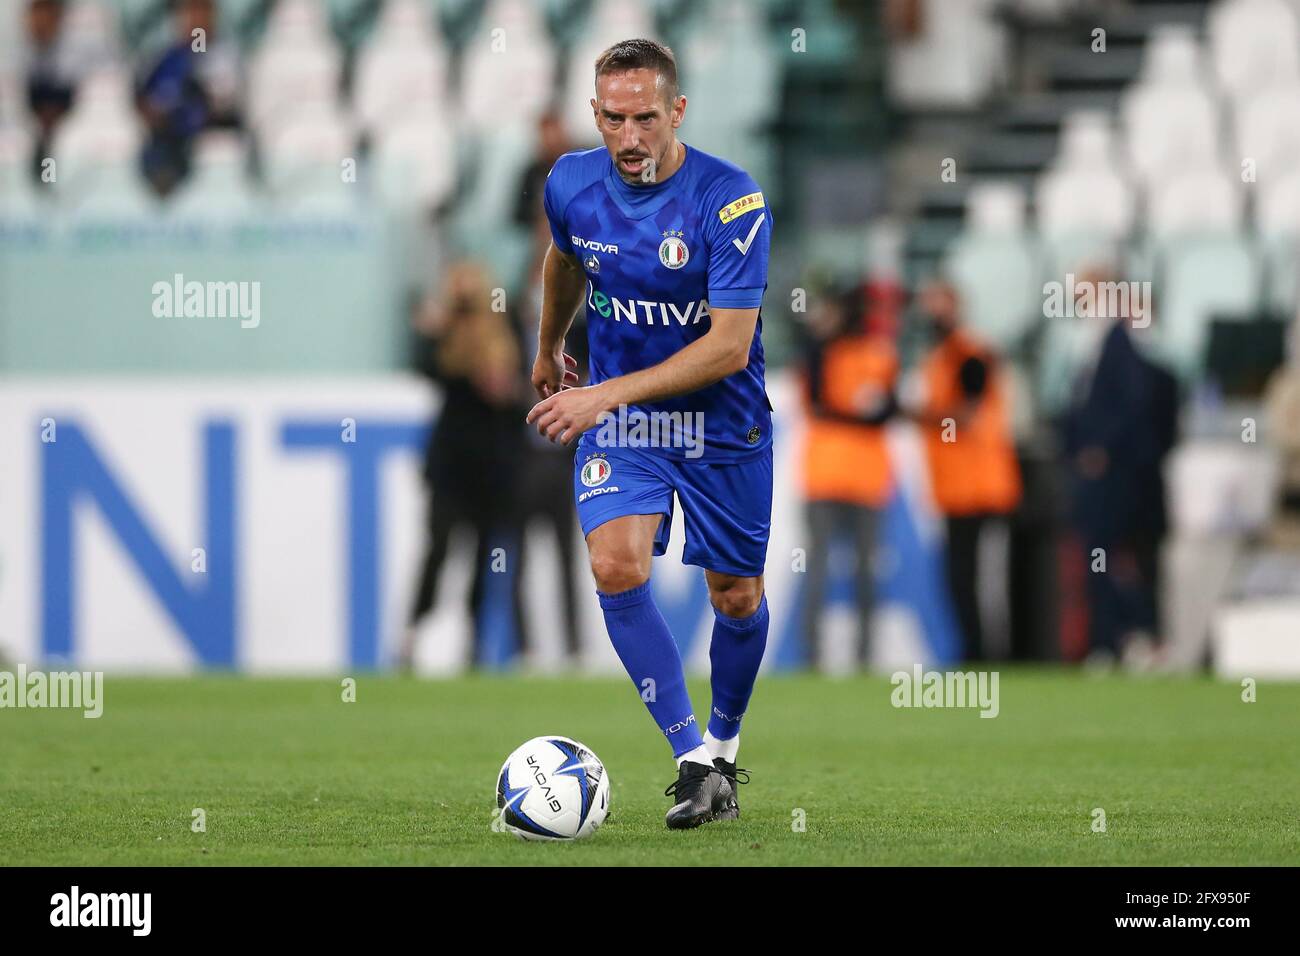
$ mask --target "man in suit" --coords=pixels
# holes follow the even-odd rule
[[[1140,313],[1127,306],[1108,316],[1103,296],[1096,295],[1080,321],[1096,324],[1100,339],[1093,358],[1080,370],[1075,402],[1065,416],[1063,441],[1071,482],[1074,520],[1087,568],[1090,658],[1101,663],[1115,660],[1133,640],[1153,641],[1158,619],[1156,602],[1159,547],[1167,528],[1162,464],[1176,439],[1177,387],[1172,375],[1143,355],[1134,342],[1132,328],[1150,316],[1150,303],[1139,303]],[[1099,272],[1087,274],[1077,288],[1090,281],[1095,289],[1106,277]]]

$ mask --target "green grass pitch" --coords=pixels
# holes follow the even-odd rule
[[[1130,679],[1051,670],[1010,669],[1001,671],[1000,716],[983,720],[975,710],[894,709],[886,678],[764,677],[746,719],[741,765],[751,768],[754,782],[741,790],[742,819],[685,832],[665,830],[663,789],[675,776],[665,744],[627,679],[494,676],[438,681],[360,675],[355,703],[344,703],[339,680],[206,677],[191,679],[105,678],[103,717],[53,710],[0,710],[0,862],[25,865],[250,864],[645,864],[1031,864],[1129,865],[1296,864],[1300,855],[1300,685],[1259,684],[1257,702],[1244,703],[1237,684],[1203,679]],[[596,750],[612,776],[612,815],[591,840],[568,844],[529,844],[490,830],[496,773],[508,752],[527,738],[546,733],[570,735]],[[692,681],[692,698],[702,713],[707,707],[707,683]],[[190,828],[195,807],[206,813],[206,833]],[[1105,811],[1106,832],[1093,832],[1095,808]],[[792,825],[802,810],[803,833]]]

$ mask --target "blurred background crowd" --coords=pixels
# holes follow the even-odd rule
[[[851,559],[859,656],[870,656],[883,511],[900,484],[894,467],[900,430],[917,436],[925,468],[918,494],[942,525],[943,575],[964,658],[1077,660],[1142,668],[1203,666],[1215,641],[1251,640],[1262,631],[1300,641],[1300,360],[1294,342],[1300,282],[1300,0],[0,0],[0,296],[4,372],[423,371],[443,396],[423,471],[431,494],[428,540],[401,660],[412,658],[416,623],[435,605],[453,531],[470,530],[480,543],[471,606],[484,602],[488,546],[539,520],[554,528],[567,635],[578,635],[578,548],[568,452],[542,443],[523,426],[547,232],[539,204],[543,180],[558,155],[597,143],[589,106],[594,57],[616,39],[653,35],[675,49],[689,106],[681,139],[744,166],[762,186],[778,224],[763,318],[769,367],[798,376],[800,404],[776,412],[804,424],[797,453],[808,565],[802,593],[803,659],[817,663],[829,563]],[[301,243],[303,263],[283,266],[303,317],[241,350],[97,325],[129,295],[113,284],[122,269],[169,277],[168,252],[181,247],[193,265],[243,263]],[[91,295],[67,262],[93,245],[122,254]],[[1106,282],[1127,290],[1118,310],[1083,295]],[[314,255],[315,243],[347,243],[346,268]],[[530,625],[515,594],[515,635],[526,650]],[[242,222],[233,245],[211,240],[212,229]],[[581,315],[568,351],[585,358]],[[23,331],[34,310],[49,317],[44,329]]]

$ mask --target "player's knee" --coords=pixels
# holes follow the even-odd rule
[[[649,579],[649,567],[631,555],[616,552],[591,553],[590,560],[592,572],[596,582],[597,589],[604,594],[616,594],[638,587]]]
[[[718,612],[727,617],[741,619],[749,617],[756,613],[761,603],[763,593],[762,586],[754,579],[740,579],[725,586],[713,589],[710,593],[711,602]]]

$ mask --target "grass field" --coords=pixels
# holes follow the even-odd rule
[[[106,678],[104,716],[94,721],[71,711],[0,710],[0,856],[6,864],[925,864],[1297,864],[1300,854],[1300,686],[1260,684],[1257,703],[1242,703],[1238,685],[1202,679],[1130,679],[1041,670],[1004,670],[999,717],[981,720],[976,711],[894,709],[887,680],[778,677],[762,679],[747,721],[740,765],[752,768],[753,782],[741,791],[743,818],[683,833],[665,830],[663,788],[675,777],[666,747],[627,680],[488,677],[437,682],[362,675],[355,703],[343,703],[338,680]],[[510,749],[542,732],[570,735],[593,747],[612,774],[612,814],[593,839],[575,844],[529,844],[490,830],[496,773]],[[695,681],[692,699],[705,711],[708,685]],[[193,808],[206,812],[206,832],[191,832]],[[1106,811],[1106,833],[1091,830],[1094,807]],[[806,811],[806,832],[792,830],[795,809]]]

